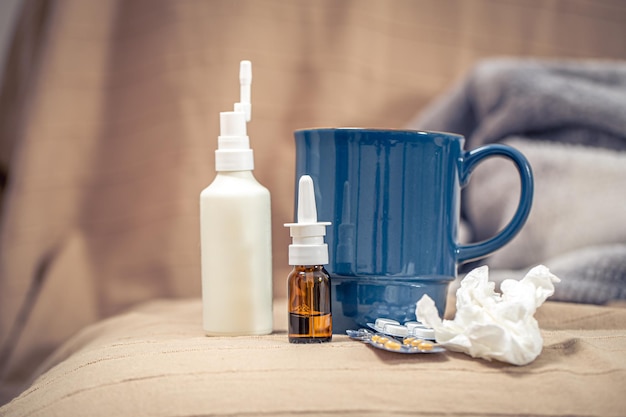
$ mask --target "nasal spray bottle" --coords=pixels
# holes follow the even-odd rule
[[[289,248],[289,264],[295,266],[288,277],[288,311],[289,315],[288,330],[288,335],[290,343],[318,343],[331,341],[332,335],[331,290],[330,276],[323,266],[328,263],[328,247],[324,240],[326,228],[331,222],[318,222],[313,182],[310,176],[305,175],[299,179],[298,194],[297,223],[285,224],[289,229],[293,241]]]
[[[254,167],[253,152],[250,148],[245,123],[251,119],[250,88],[252,75],[250,61],[242,61],[240,68],[241,102],[235,104],[235,111],[220,113],[220,135],[218,139],[218,148],[215,152],[215,166],[217,174],[214,180],[200,195],[201,255],[203,311],[203,327],[206,335],[253,335],[268,334],[272,332],[272,266],[270,192],[254,178],[252,171]]]

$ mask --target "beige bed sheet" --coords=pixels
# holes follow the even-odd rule
[[[282,299],[275,303],[275,331],[272,335],[255,337],[204,337],[201,326],[201,302],[194,299],[177,301],[154,301],[121,315],[88,327],[62,346],[45,364],[38,379],[16,399],[0,409],[3,417],[68,416],[80,415],[99,416],[229,416],[240,415],[375,416],[412,415],[435,416],[623,416],[626,410],[626,309],[548,302],[537,313],[544,340],[544,350],[532,364],[521,367],[477,359],[458,353],[406,355],[381,351],[338,334],[327,344],[297,345],[288,343],[286,333],[286,303]]]

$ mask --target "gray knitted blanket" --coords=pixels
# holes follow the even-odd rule
[[[496,281],[511,277],[520,279],[531,266],[541,263],[562,279],[552,299],[599,304],[618,299],[626,299],[626,61],[548,61],[509,59],[492,59],[481,62],[457,85],[441,97],[410,123],[409,128],[446,131],[462,134],[467,138],[466,149],[473,149],[487,143],[500,142],[516,147],[529,158],[535,177],[535,195],[532,212],[525,227],[513,241],[481,263],[488,264]],[[517,206],[519,183],[513,164],[494,158],[478,167],[463,194],[462,215],[465,233],[461,240],[477,241],[490,237],[508,222]]]

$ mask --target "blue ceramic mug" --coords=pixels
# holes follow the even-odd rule
[[[319,221],[332,221],[325,237],[329,247],[329,263],[326,268],[331,275],[333,327],[335,333],[364,326],[379,317],[391,318],[402,322],[415,319],[415,302],[426,293],[435,301],[441,315],[444,311],[449,283],[457,276],[457,265],[484,257],[506,244],[519,232],[530,212],[533,194],[533,178],[529,163],[520,152],[509,146],[490,144],[471,151],[465,151],[463,136],[448,133],[402,130],[342,128],[296,130],[296,179],[303,175],[310,175],[314,181]],[[481,242],[466,245],[458,244],[457,236],[460,214],[460,191],[468,182],[472,170],[484,159],[497,156],[508,158],[515,164],[522,182],[519,205],[510,223],[494,237]]]

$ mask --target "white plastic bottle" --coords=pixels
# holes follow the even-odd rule
[[[252,172],[254,167],[253,156],[246,130],[246,114],[249,114],[250,104],[243,101],[235,105],[235,112],[220,112],[220,135],[218,139],[218,148],[215,153],[217,177],[200,195],[201,255],[203,311],[203,327],[206,335],[253,335],[268,334],[272,332],[272,266],[270,192],[256,180]],[[242,99],[249,98],[249,91],[244,95],[244,87],[249,88],[251,78],[250,61],[242,61],[240,77],[242,86]]]

